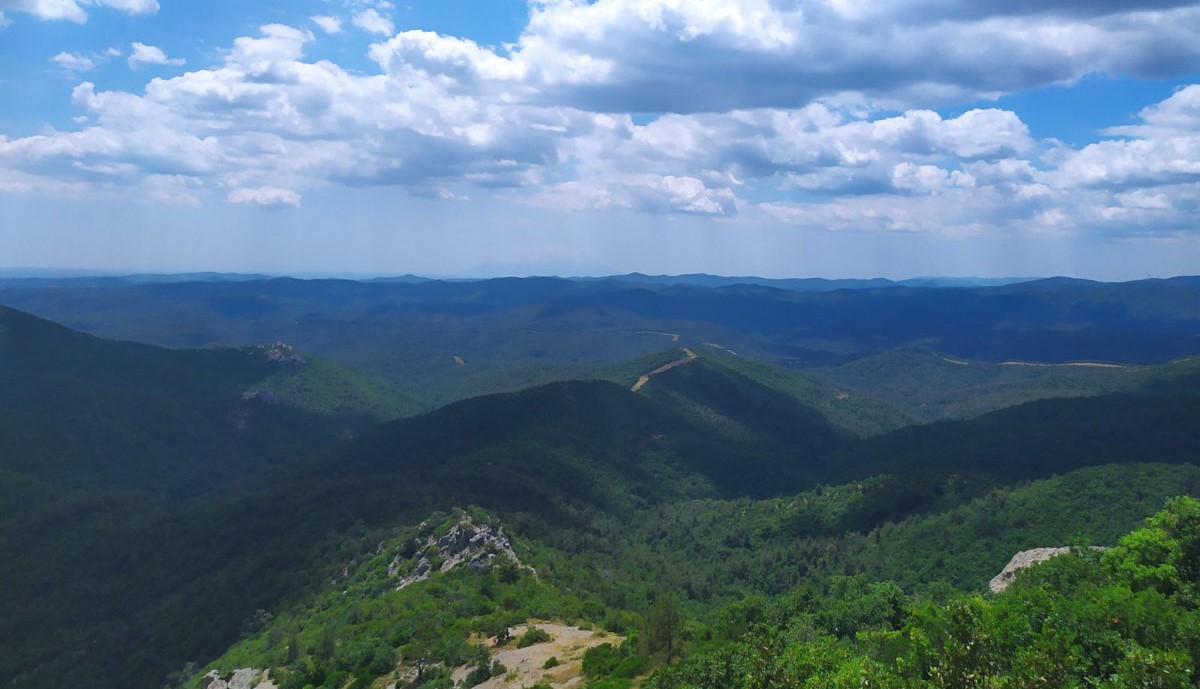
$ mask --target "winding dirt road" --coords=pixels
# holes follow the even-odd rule
[[[640,376],[636,383],[631,388],[631,392],[637,392],[648,383],[651,377],[667,371],[677,366],[688,363],[696,359],[697,355],[690,349],[685,347],[681,349],[687,356],[670,362]]]

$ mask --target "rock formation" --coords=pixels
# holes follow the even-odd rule
[[[432,573],[434,566],[430,558],[435,557],[441,561],[438,571],[445,572],[464,564],[475,570],[483,570],[493,565],[498,558],[532,571],[532,569],[522,564],[502,528],[488,524],[476,525],[466,514],[459,521],[440,537],[431,536],[416,543],[418,553],[423,553],[413,567],[405,568],[406,560],[398,554],[388,566],[389,577],[400,577],[397,588],[402,588],[427,578]],[[436,557],[431,551],[436,548]]]
[[[237,669],[228,680],[222,679],[217,671],[211,671],[203,678],[209,681],[205,689],[274,689],[275,686],[267,676],[266,672],[251,668]]]
[[[1050,547],[1048,548],[1039,548],[1018,552],[1012,558],[1002,571],[989,582],[989,588],[994,593],[998,593],[1006,589],[1014,579],[1018,571],[1060,555],[1071,551],[1070,547]],[[1105,548],[1093,547],[1094,550],[1102,550]]]

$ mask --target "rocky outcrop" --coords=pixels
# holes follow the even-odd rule
[[[436,558],[438,571],[445,572],[464,564],[474,570],[484,570],[494,565],[498,559],[532,571],[520,561],[503,529],[489,524],[475,525],[469,516],[464,516],[441,536],[431,535],[423,540],[419,538],[415,544],[417,552],[422,554],[414,565],[408,566],[409,561],[398,554],[388,566],[389,577],[399,577],[398,589],[426,579],[434,571]]]
[[[272,406],[282,404],[284,400],[278,393],[269,390],[257,389],[251,389],[242,394],[242,400],[247,401],[259,401]]]
[[[1071,551],[1070,547],[1050,547],[1048,548],[1039,548],[1018,552],[1012,558],[1002,571],[989,582],[989,588],[994,593],[998,593],[1006,589],[1013,581],[1018,571],[1060,555]],[[1093,550],[1104,550],[1104,548],[1092,547]]]
[[[295,365],[300,366],[307,365],[308,361],[302,356],[296,353],[292,346],[281,341],[278,341],[272,344],[260,347],[265,353],[266,358],[269,362],[281,365]]]
[[[222,679],[219,673],[214,670],[205,675],[204,679],[208,681],[205,689],[275,689],[275,684],[270,680],[265,671],[250,668],[236,670],[228,679]]]

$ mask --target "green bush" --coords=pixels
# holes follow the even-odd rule
[[[525,648],[540,643],[548,642],[552,640],[550,634],[535,626],[530,625],[517,641],[517,648]]]
[[[592,678],[599,678],[610,675],[620,663],[623,658],[612,644],[606,643],[592,648],[586,651],[583,657],[582,668],[585,677]]]

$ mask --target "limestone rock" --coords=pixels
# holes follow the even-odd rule
[[[994,593],[998,593],[1006,589],[1013,581],[1018,571],[1060,555],[1071,551],[1070,547],[1049,547],[1047,548],[1039,548],[1018,552],[1012,558],[1002,571],[989,582],[989,588]],[[1102,550],[1105,548],[1093,547],[1094,550]]]

